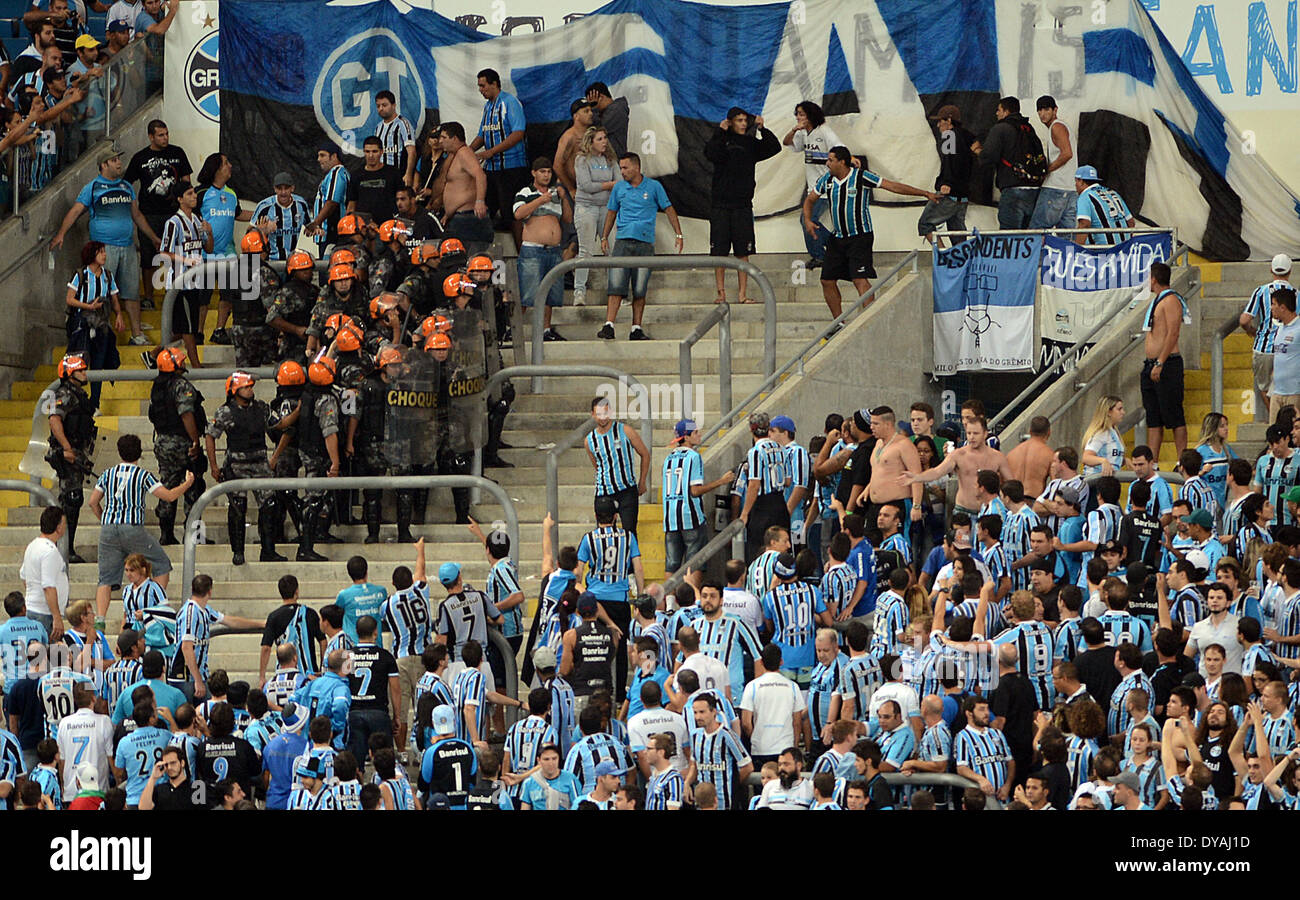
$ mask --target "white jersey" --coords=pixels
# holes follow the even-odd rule
[[[702,652],[698,652],[685,659],[680,668],[697,672],[700,688],[716,691],[734,703],[736,698],[731,692],[729,667],[719,660]],[[674,689],[680,692],[680,688],[674,675]]]
[[[663,707],[657,707],[644,710],[631,717],[628,722],[628,733],[630,749],[635,753],[651,748],[651,740],[658,734],[671,734],[675,741],[676,753],[670,760],[673,768],[684,774],[689,767],[690,759],[690,748],[689,731],[684,716]]]
[[[87,675],[73,671],[66,667],[60,666],[41,676],[38,685],[38,692],[45,716],[45,735],[49,738],[57,738],[59,725],[64,718],[71,715],[74,711],[73,692],[73,685],[80,682],[93,690],[93,680]]]
[[[89,708],[83,708],[64,718],[59,724],[57,743],[64,765],[64,797],[69,800],[77,795],[77,768],[88,763],[97,769],[101,791],[108,786],[109,763],[113,741],[113,726],[110,718],[106,715],[95,713]]]
[[[764,619],[760,601],[750,592],[742,588],[736,588],[726,587],[723,593],[722,604],[724,613],[735,615],[739,619],[752,627],[756,634],[760,632],[764,623]]]
[[[812,780],[808,778],[801,778],[788,789],[783,787],[779,779],[774,779],[765,784],[756,807],[778,810],[809,810],[814,802],[814,794]]]

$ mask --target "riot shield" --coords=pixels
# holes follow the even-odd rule
[[[450,448],[457,453],[469,453],[482,448],[486,441],[487,410],[485,388],[487,376],[485,329],[486,321],[477,309],[467,306],[464,310],[452,308],[446,312],[452,326],[453,348],[449,358],[447,394],[448,400],[447,438]]]
[[[387,407],[384,456],[394,471],[411,471],[419,467],[436,464],[439,436],[435,418],[439,387],[439,370],[435,362],[424,352],[404,347],[402,364],[392,367],[398,376],[390,383],[386,398]]]

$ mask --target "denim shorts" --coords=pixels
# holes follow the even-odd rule
[[[531,308],[534,301],[534,295],[544,276],[562,261],[562,249],[558,246],[541,246],[522,244],[519,251],[518,264],[521,304],[523,308]],[[549,288],[546,299],[546,306],[559,307],[563,302],[564,283],[562,278],[557,278]]]
[[[141,276],[139,252],[134,246],[106,245],[107,257],[106,270],[112,273],[122,300],[137,300],[140,296],[140,284]]]
[[[632,281],[632,296],[636,298],[646,298],[651,270],[646,268],[609,270],[607,294],[627,297],[629,281]],[[625,256],[654,256],[654,243],[632,239],[620,238],[615,240],[611,254],[616,257]]]

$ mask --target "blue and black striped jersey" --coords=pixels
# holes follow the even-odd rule
[[[634,446],[628,437],[623,422],[614,421],[607,432],[602,433],[596,428],[586,436],[586,445],[595,462],[595,496],[607,496],[635,487],[637,483],[633,460],[636,455]]]
[[[293,194],[288,207],[281,206],[274,195],[259,202],[252,213],[252,221],[255,223],[266,217],[270,221],[272,228],[267,240],[271,260],[286,260],[296,246],[298,238],[306,224],[310,219],[306,202],[300,195]]]
[[[755,442],[747,452],[746,458],[748,482],[757,482],[759,497],[778,492],[783,494],[790,481],[789,462],[785,449],[775,441],[769,438],[764,438]]]
[[[595,788],[596,780],[595,769],[602,761],[612,761],[624,772],[632,770],[636,766],[630,750],[625,742],[608,733],[598,732],[583,737],[574,744],[566,756],[564,768],[575,776],[580,783],[582,793],[587,793]]]
[[[649,811],[680,809],[685,789],[684,779],[679,771],[671,766],[662,771],[654,773],[648,781],[645,792],[645,809]]]
[[[705,521],[701,498],[691,494],[691,487],[704,484],[702,459],[697,451],[688,447],[677,447],[668,454],[663,463],[661,482],[664,530],[673,532],[690,530],[700,527]]]
[[[953,742],[953,757],[956,765],[968,767],[991,782],[995,789],[1000,787],[1006,782],[1008,765],[1012,758],[1010,748],[1002,732],[993,728],[980,728],[974,725],[969,725],[958,733]]]
[[[708,782],[714,786],[717,794],[718,808],[724,810],[732,807],[736,786],[736,777],[740,769],[751,764],[752,760],[738,739],[729,728],[720,727],[711,734],[701,728],[694,729],[691,734],[691,746],[692,758],[696,766],[698,780]]]
[[[385,626],[394,636],[393,648],[396,658],[421,655],[428,643],[432,618],[428,600],[427,582],[421,581],[404,590],[397,591],[384,602],[383,611]]]

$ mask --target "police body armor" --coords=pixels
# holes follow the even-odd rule
[[[387,395],[389,388],[378,373],[373,373],[365,378],[359,389],[359,399],[360,419],[356,435],[356,443],[361,445],[384,444],[386,436]]]
[[[94,407],[88,395],[77,387],[70,390],[77,398],[75,405],[64,414],[62,423],[65,436],[74,449],[88,451],[93,447],[98,428],[94,423]],[[62,446],[51,434],[49,442],[51,452],[62,457]]]
[[[171,396],[170,387],[178,379],[185,380],[181,375],[173,373],[165,373],[158,376],[151,387],[148,417],[157,434],[189,438],[180,414]],[[194,415],[197,432],[201,435],[206,429],[208,423],[203,408],[203,394],[191,384],[195,394],[196,407]]]
[[[242,406],[232,398],[225,404],[230,408],[234,421],[234,426],[226,436],[228,453],[246,454],[266,451],[265,429],[266,425],[266,415],[256,402]]]
[[[232,296],[232,324],[245,327],[266,327],[266,316],[269,305],[266,301],[274,296],[280,286],[280,279],[273,269],[263,263],[260,268],[258,276],[259,288],[257,292],[241,289],[229,292]]]
[[[576,695],[587,696],[598,690],[611,689],[613,665],[617,650],[613,634],[605,625],[597,620],[585,621],[575,629],[574,667],[570,681]]]
[[[307,302],[302,306],[284,317],[286,321],[295,326],[304,328],[310,324],[312,311],[318,291],[310,281],[304,282],[297,278],[289,278],[286,287]],[[294,340],[300,340],[296,336],[288,335]]]
[[[309,385],[303,390],[301,411],[297,423],[297,442],[301,453],[317,457],[325,457],[327,453],[323,432],[316,411],[316,403],[331,389],[327,386]]]

